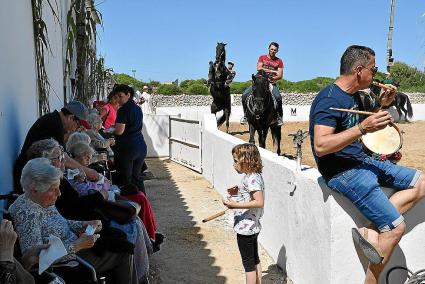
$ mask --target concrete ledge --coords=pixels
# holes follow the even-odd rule
[[[351,228],[368,222],[345,197],[328,189],[324,184],[317,169],[305,169],[300,173],[295,172],[295,162],[260,148],[264,167],[263,175],[266,187],[266,199],[265,212],[262,222],[263,228],[259,238],[262,245],[296,284],[311,283],[339,283],[363,283],[366,262],[360,252],[360,259],[351,237]],[[225,189],[240,182],[240,177],[233,169],[231,152],[232,146],[245,142],[217,130],[214,115],[205,115],[203,119],[203,175],[225,197]],[[425,242],[425,202],[421,202],[412,211],[405,215],[408,229],[386,269],[399,265],[408,267],[413,270],[424,268]],[[403,283],[406,278],[406,274],[393,272],[390,283]]]

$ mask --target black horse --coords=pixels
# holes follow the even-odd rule
[[[224,114],[219,118],[217,120],[217,126],[221,126],[226,121],[227,133],[229,129],[229,119],[231,112],[231,103],[230,90],[229,86],[226,86],[225,83],[228,76],[229,72],[225,64],[226,57],[225,46],[227,44],[221,43],[217,43],[216,50],[216,58],[214,64],[211,60],[209,64],[208,85],[210,86],[210,93],[213,98],[213,101],[211,105],[211,113],[215,114],[222,110]]]
[[[394,106],[396,109],[398,113],[400,121],[402,118],[402,111],[403,111],[405,119],[407,122],[411,122],[408,120],[411,119],[413,115],[413,111],[411,103],[409,97],[405,94],[400,92],[396,92],[394,101],[393,102],[389,107]],[[381,93],[381,89],[380,87],[375,85],[371,85],[370,88],[371,92],[377,96]]]
[[[259,146],[265,149],[266,140],[269,128],[270,128],[273,140],[273,144],[277,146],[277,154],[280,155],[281,151],[280,147],[281,135],[281,126],[278,126],[276,122],[277,112],[274,99],[270,91],[268,74],[263,71],[259,71],[256,76],[252,75],[252,94],[247,97],[246,102],[246,107],[247,111],[246,114],[249,125],[250,138],[249,143],[255,143],[254,136],[257,130]]]

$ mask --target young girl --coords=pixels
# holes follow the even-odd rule
[[[257,238],[262,226],[259,221],[263,214],[264,198],[264,183],[261,175],[262,171],[262,161],[258,149],[255,145],[247,143],[235,146],[232,150],[235,171],[245,174],[240,185],[228,189],[229,196],[227,200],[223,200],[223,204],[229,208],[234,209],[234,229],[237,234],[237,241],[243,264],[246,274],[246,284],[257,284],[261,283],[262,272],[258,252],[258,247]]]

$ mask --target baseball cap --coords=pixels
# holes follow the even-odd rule
[[[87,120],[89,111],[88,112],[88,108],[85,105],[78,101],[70,101],[64,108],[66,109],[71,113],[81,120]]]
[[[143,86],[143,90],[148,89],[148,86],[144,85],[146,86]]]

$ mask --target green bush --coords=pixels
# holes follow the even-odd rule
[[[188,88],[193,84],[198,84],[205,85],[207,81],[206,79],[200,78],[202,79],[192,80],[185,80],[180,83],[180,87],[184,90]]]
[[[159,86],[157,92],[159,93],[157,94],[170,95],[177,95],[182,94],[182,92],[181,88],[173,84],[164,84]]]
[[[400,83],[399,90],[403,91],[418,92],[425,92],[425,73],[421,71],[416,68],[400,62],[396,62],[391,68],[391,75],[394,81]]]
[[[114,74],[114,78],[117,84],[124,84],[133,86],[135,89],[136,90],[140,90],[140,92],[143,88],[143,86],[148,85],[149,87],[149,84],[143,82],[136,79],[129,75],[121,73],[117,73],[119,74]]]
[[[204,84],[198,83],[193,83],[188,86],[185,92],[188,94],[193,95],[209,95],[209,90]]]
[[[247,81],[245,82],[232,82],[230,85],[230,92],[233,94],[243,94],[243,93],[247,87],[251,86],[251,81]]]

